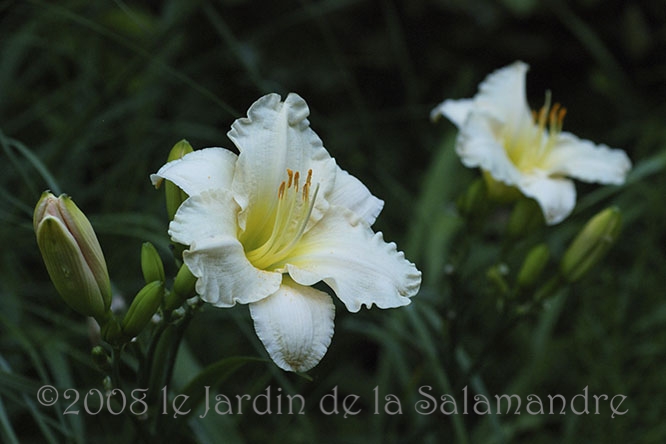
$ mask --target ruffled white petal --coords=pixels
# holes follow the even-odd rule
[[[544,172],[523,177],[518,187],[524,195],[535,199],[541,208],[547,225],[553,225],[558,223],[565,219],[572,211],[575,205],[576,195],[575,187],[573,181],[562,178],[555,178],[547,177]]]
[[[381,308],[389,308],[407,305],[420,288],[421,274],[412,263],[406,260],[403,253],[397,251],[395,243],[385,243],[381,233],[374,233],[368,225],[360,221],[353,222],[357,218],[343,209],[332,207],[330,212],[302,238],[299,244],[286,261],[286,268],[290,276],[298,283],[304,285],[311,285],[322,280],[331,287],[350,312],[357,312],[363,304],[369,308],[374,304]]]
[[[313,221],[317,221],[328,207],[327,197],[333,184],[336,171],[335,161],[329,155],[316,133],[310,128],[308,119],[309,111],[307,104],[300,96],[292,93],[282,102],[278,94],[270,94],[262,97],[253,104],[248,111],[248,117],[239,119],[234,122],[228,136],[236,145],[240,152],[233,184],[233,194],[241,208],[238,222],[241,230],[252,230],[262,226],[272,212],[277,201],[276,197],[281,183],[287,180],[287,169],[300,173],[301,185],[305,180],[308,170],[312,169],[313,190],[319,184],[318,196],[312,214]]]
[[[605,145],[596,145],[590,141],[580,139],[569,133],[563,132],[559,136],[555,145],[546,160],[548,168],[552,173],[564,175],[588,182],[596,182],[606,184],[614,184],[618,185],[624,183],[627,174],[631,168],[631,161],[623,150],[612,149]]]
[[[463,164],[468,167],[479,167],[488,172],[494,179],[509,185],[514,185],[519,182],[521,174],[509,158],[501,140],[502,124],[490,115],[479,112],[474,112],[469,117],[466,123],[460,131],[456,143],[456,150]]]
[[[190,247],[183,254],[183,260],[197,279],[196,290],[203,300],[219,307],[229,307],[239,303],[248,303],[260,300],[278,289],[282,278],[281,274],[256,269],[246,258],[244,249],[237,237],[236,216],[239,210],[230,193],[224,190],[207,191],[189,198],[181,205],[169,227],[169,233],[174,241]]]
[[[274,362],[281,368],[288,371],[305,372],[319,363],[329,347],[334,330],[335,307],[329,295],[323,292],[296,284],[286,277],[278,291],[261,301],[250,304],[250,312],[254,322],[256,332]]]
[[[175,160],[162,166],[157,173],[150,176],[153,185],[158,186],[164,178],[175,184],[190,196],[211,189],[230,189],[237,157],[233,152],[222,148],[207,148],[189,153],[180,159]]]
[[[356,178],[338,167],[335,179],[335,183],[328,200],[330,205],[349,209],[368,225],[372,225],[383,208],[384,202],[372,195],[365,185]]]

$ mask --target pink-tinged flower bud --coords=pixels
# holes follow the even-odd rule
[[[69,306],[80,314],[94,317],[101,322],[107,317],[111,301],[111,287],[107,268],[101,248],[94,231],[87,218],[69,197],[63,194],[57,198],[47,190],[42,195],[35,208],[33,219],[33,223],[38,245],[50,277],[57,291]]]

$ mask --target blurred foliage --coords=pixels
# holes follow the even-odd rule
[[[662,280],[666,273],[665,241],[666,93],[666,10],[662,1],[536,0],[341,0],[262,2],[244,0],[88,1],[4,0],[0,4],[0,214],[0,434],[2,442],[118,442],[134,436],[134,426],[126,417],[101,414],[65,415],[66,399],[49,408],[39,405],[34,394],[44,384],[76,389],[82,394],[103,384],[89,353],[96,335],[86,322],[60,302],[41,262],[31,226],[32,208],[44,189],[71,194],[90,218],[106,254],[115,294],[126,297],[142,286],[139,254],[143,241],[153,242],[165,259],[170,255],[163,193],[154,191],[147,177],[163,163],[171,146],[184,137],[196,148],[232,145],[225,136],[230,125],[263,93],[297,91],[311,105],[311,124],[340,165],[358,177],[387,204],[376,225],[425,273],[422,291],[406,309],[348,313],[338,304],[335,336],[326,357],[306,378],[281,372],[271,363],[249,363],[219,388],[226,395],[274,393],[301,394],[306,400],[305,415],[255,415],[245,403],[243,414],[181,419],[178,442],[421,442],[655,442],[666,442],[666,306]],[[515,60],[529,62],[528,97],[537,107],[546,89],[569,110],[564,128],[584,137],[626,150],[636,166],[623,188],[577,185],[580,203],[568,222],[546,231],[549,247],[557,257],[589,217],[611,203],[624,213],[624,231],[604,263],[587,278],[550,298],[542,309],[519,324],[506,324],[485,272],[502,257],[510,277],[517,273],[533,237],[502,248],[499,230],[509,216],[502,210],[491,214],[483,231],[458,216],[454,202],[478,174],[462,167],[453,150],[454,126],[427,120],[431,108],[445,98],[471,97],[486,74]],[[450,393],[461,404],[464,388],[474,394],[563,395],[569,400],[587,387],[590,394],[625,395],[625,415],[613,417],[604,402],[599,415],[475,415],[420,414],[413,408],[426,384],[435,396]],[[176,394],[205,366],[228,356],[266,355],[253,330],[246,306],[225,310],[207,308],[190,324],[172,382]],[[359,415],[324,415],[318,401],[337,386],[338,396],[359,395]],[[400,399],[403,413],[393,416],[382,410],[388,393]],[[168,275],[174,275],[177,264],[165,260]],[[470,261],[459,263],[464,251],[473,251]]]

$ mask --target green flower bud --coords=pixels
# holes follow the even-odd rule
[[[160,306],[164,296],[164,284],[160,281],[154,281],[143,287],[135,297],[126,314],[122,322],[122,332],[127,337],[132,338],[138,335],[148,323],[157,310]]]
[[[169,181],[165,181],[166,204],[169,220],[173,220],[178,208],[188,197],[188,195],[175,185]],[[192,146],[184,139],[175,144],[168,155],[167,162],[179,159],[193,151]]]
[[[91,353],[93,361],[98,367],[101,371],[106,372],[111,371],[111,361],[109,355],[103,347],[98,345],[98,346],[93,347]]]
[[[471,184],[464,194],[463,193],[457,201],[457,206],[460,213],[466,216],[482,213],[486,206],[487,202],[487,196],[486,187],[482,179],[478,179]]]
[[[108,393],[110,392],[115,388],[112,381],[111,377],[107,375],[103,378],[102,382],[102,386],[105,392]]]
[[[543,214],[537,202],[532,199],[522,197],[518,200],[515,205],[507,223],[506,230],[507,235],[513,239],[518,239],[533,231],[544,224]]]
[[[121,327],[118,321],[114,316],[110,316],[101,326],[101,335],[104,341],[114,346],[118,346],[125,342],[122,336],[122,332]]]
[[[154,246],[150,242],[146,242],[142,245],[141,254],[141,264],[143,276],[146,283],[156,281],[165,282],[165,275],[163,263],[159,254]]]
[[[506,275],[508,274],[509,270],[506,264],[502,263],[493,266],[488,269],[486,273],[486,276],[500,292],[503,296],[509,293],[509,287],[506,281]]]
[[[193,275],[187,266],[184,263],[179,270],[174,281],[173,291],[166,295],[165,311],[171,311],[183,304],[188,299],[196,295],[195,286],[197,278]]]
[[[42,195],[35,208],[33,219],[33,223],[38,245],[49,275],[57,291],[69,306],[80,314],[95,317],[99,322],[107,317],[111,301],[111,288],[108,272],[103,253],[94,231],[87,218],[68,196],[63,194],[57,198],[47,190]]]
[[[617,238],[621,228],[621,211],[615,207],[611,207],[602,211],[590,219],[565,252],[560,265],[560,270],[564,278],[569,282],[574,282],[578,280],[600,261]]]
[[[546,244],[542,243],[537,245],[530,250],[525,259],[517,277],[517,283],[519,287],[525,288],[534,285],[541,275],[548,262],[550,255],[549,249]]]
[[[194,151],[192,147],[187,140],[183,139],[176,143],[172,148],[167,158],[167,162],[179,159]]]

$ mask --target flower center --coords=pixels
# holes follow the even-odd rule
[[[311,193],[312,183],[312,169],[308,170],[308,174],[302,187],[300,185],[300,173],[287,169],[288,180],[282,182],[278,188],[277,195],[278,201],[272,218],[273,222],[270,236],[262,245],[245,253],[248,260],[257,268],[264,270],[277,268],[280,262],[284,260],[303,235],[312,211],[318,190],[318,184],[315,188],[314,193]]]
[[[507,154],[517,168],[526,172],[541,167],[548,154],[554,146],[557,139],[562,130],[563,122],[567,110],[558,103],[550,107],[550,92],[547,91],[545,105],[538,111],[532,111],[533,122],[523,126],[512,143],[506,143]]]

